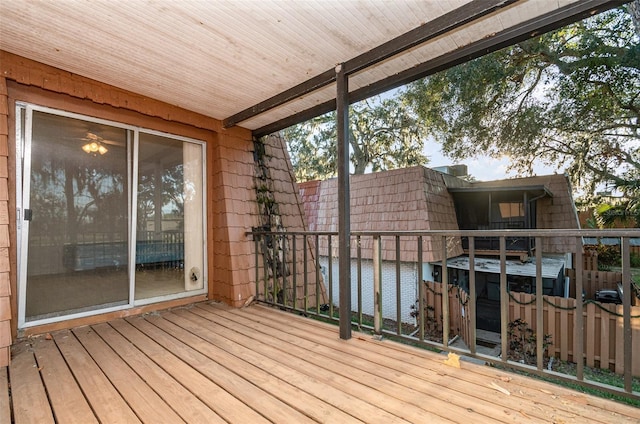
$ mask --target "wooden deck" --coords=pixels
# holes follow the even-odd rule
[[[10,422],[10,405],[15,423],[181,423],[308,423],[312,422],[421,423],[451,422],[460,423],[504,422],[515,423],[607,423],[640,422],[640,410],[485,366],[465,362],[458,368],[444,364],[445,356],[356,333],[350,341],[339,340],[337,327],[261,306],[232,310],[218,304],[197,304],[190,307],[30,338],[15,345],[9,372],[0,369],[0,423]]]

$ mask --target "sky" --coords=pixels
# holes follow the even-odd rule
[[[444,156],[441,152],[440,145],[430,140],[425,143],[424,154],[429,158],[429,162],[427,166],[432,168],[441,166],[461,164],[467,165],[469,175],[473,176],[477,181],[487,181],[519,177],[515,171],[507,172],[508,162],[507,158],[501,159],[497,159],[485,156],[466,159],[462,161],[456,162]],[[534,171],[536,175],[547,175],[561,172],[552,167],[539,164],[534,166]]]

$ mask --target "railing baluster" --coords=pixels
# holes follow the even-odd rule
[[[469,245],[468,249],[469,253],[469,286],[470,290],[468,303],[469,307],[468,309],[470,325],[469,332],[470,353],[475,354],[476,352],[476,332],[477,326],[476,317],[477,305],[475,269],[475,239],[472,235],[468,240]]]
[[[254,242],[254,246],[255,252],[254,256],[255,260],[255,292],[256,290],[255,299],[259,299],[259,268],[259,240],[261,236],[259,235],[254,234],[253,236]]]
[[[321,273],[319,249],[319,234],[315,234],[315,245],[316,253],[315,260],[316,272],[315,295],[316,303],[316,307],[315,311],[316,315],[320,315],[320,277]]]
[[[328,234],[328,253],[329,251],[328,260],[328,277],[329,299],[329,316],[332,320],[334,316],[333,313],[333,271],[333,262],[332,257],[333,259],[332,244],[332,236]]]
[[[361,237],[359,234],[356,238],[357,242],[357,292],[358,300],[357,298],[358,318],[358,326],[361,327],[362,325],[363,308],[362,307],[362,258],[361,241]]]
[[[631,298],[632,294],[631,287],[630,260],[630,241],[628,237],[621,237],[621,244],[622,265],[623,319],[624,349],[624,390],[630,394],[632,391],[632,339],[631,316]]]
[[[400,246],[400,236],[396,234],[395,238],[396,256],[396,321],[397,335],[402,335],[402,325],[401,284],[401,268],[400,253],[401,255]]]
[[[282,257],[282,267],[281,265],[282,271],[281,270],[282,276],[282,302],[283,306],[287,307],[287,283],[288,279],[287,270],[287,250],[286,248],[288,240],[288,236],[284,233],[282,236],[282,247],[281,251]]]
[[[501,345],[501,358],[502,362],[507,362],[508,358],[508,320],[509,298],[507,290],[506,263],[506,243],[505,236],[500,236],[499,240],[500,258],[500,301]]]
[[[272,274],[273,278],[272,283],[272,300],[274,304],[278,304],[277,294],[278,278],[277,274],[278,274],[277,268],[278,256],[277,250],[278,242],[278,236],[274,234],[272,237]]]
[[[308,250],[309,246],[308,242],[308,238],[305,233],[303,236],[303,261],[304,259],[303,267],[303,271],[304,275],[303,278],[304,286],[303,290],[304,296],[304,308],[305,314],[308,310],[308,267],[307,263],[308,259]],[[314,255],[317,256],[317,250]]]
[[[424,287],[423,264],[422,260],[423,256],[423,237],[418,235],[417,245],[418,279],[418,318],[419,340],[424,342],[425,332],[424,300]]]
[[[293,272],[292,281],[293,297],[292,304],[294,311],[297,307],[297,254],[296,256],[297,250],[297,245],[296,241],[297,235],[292,233],[292,253],[293,251],[292,260],[292,274]]]
[[[263,251],[262,255],[263,261],[263,288],[264,302],[268,302],[269,291],[268,288],[269,271],[268,254],[267,237],[272,237],[269,235],[264,235],[262,239]]]

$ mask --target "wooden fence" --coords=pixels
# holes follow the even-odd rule
[[[585,299],[595,299],[595,295],[596,291],[604,289],[616,289],[617,283],[622,282],[622,273],[617,272],[590,270],[584,270],[582,275],[583,281],[583,288],[585,295]],[[576,298],[575,285],[576,271],[573,269],[567,269],[566,274],[570,279],[570,290],[569,297]]]
[[[470,338],[469,327],[470,329],[468,310],[468,294],[464,291],[455,286],[449,286],[449,305],[450,327],[452,335],[458,335],[467,343]],[[441,283],[429,281],[425,281],[425,298],[424,303],[425,309],[425,325],[426,331],[432,334],[441,337],[442,331],[442,287]]]
[[[620,374],[624,372],[624,365],[622,305],[602,304],[588,300],[583,310],[584,349],[583,347],[585,364],[590,367],[609,369]],[[575,349],[574,344],[575,316],[576,299],[544,296],[544,333],[551,336],[551,344],[548,349],[548,354],[566,361],[575,362],[574,353]],[[513,321],[519,318],[527,322],[532,329],[536,331],[536,313],[535,296],[530,294],[512,292],[509,308],[509,320]],[[640,306],[631,307],[633,352],[640,352]],[[640,376],[640,358],[637,354],[633,356],[632,372],[633,376]]]
[[[624,373],[622,305],[602,304],[588,300],[583,308],[584,356],[585,364],[590,367],[612,370],[619,374]],[[574,343],[575,317],[576,299],[548,296],[544,296],[544,334],[552,337],[546,354],[566,361],[575,362],[574,354],[575,350]],[[469,346],[470,336],[470,324],[467,293],[454,286],[449,286],[450,331],[452,335],[459,335]],[[425,281],[425,325],[431,334],[442,334],[442,287],[440,283]],[[509,323],[519,318],[525,321],[532,330],[536,331],[536,314],[535,295],[515,292],[511,292],[509,306]],[[640,352],[640,306],[634,306],[631,311],[632,321],[632,352]],[[632,372],[633,376],[640,376],[640,354],[634,354]]]
[[[598,270],[598,255],[597,250],[593,249],[585,249],[583,256],[583,270],[596,271]]]

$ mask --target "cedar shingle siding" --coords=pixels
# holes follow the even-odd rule
[[[427,168],[418,166],[409,168],[368,174],[351,176],[351,231],[407,231],[454,230],[458,229],[453,201],[447,190],[442,174]],[[337,194],[337,179],[331,179],[323,182],[313,181],[299,184],[309,223],[313,223],[313,231],[338,231]],[[427,237],[424,241],[424,261],[441,261],[442,244],[440,239]],[[416,261],[416,239],[403,236],[401,243],[401,253],[403,261]],[[395,243],[382,241],[382,260],[395,260]],[[372,258],[371,238],[363,238],[362,251],[363,258]],[[450,244],[448,256],[457,256],[463,253],[459,240],[455,239]],[[320,255],[326,255],[327,245],[321,243]],[[356,254],[353,246],[352,257]]]

